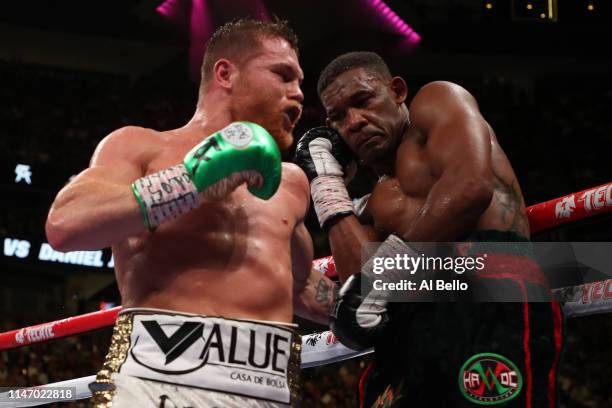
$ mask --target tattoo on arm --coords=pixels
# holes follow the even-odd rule
[[[521,234],[526,235],[528,230],[528,222],[526,214],[522,210],[522,199],[515,179],[510,183],[500,177],[498,174],[494,173],[495,179],[495,198],[497,201],[501,210],[502,223],[510,226],[510,230]]]
[[[337,285],[331,284],[327,282],[325,278],[321,278],[317,284],[315,291],[315,301],[318,303],[328,304],[332,302],[336,295],[338,290]]]

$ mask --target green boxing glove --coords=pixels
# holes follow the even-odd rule
[[[235,122],[222,130],[213,134],[192,149],[184,158],[184,164],[187,171],[198,191],[202,192],[234,173],[248,171],[254,174],[253,178],[258,173],[264,178],[261,188],[249,187],[250,192],[261,199],[268,200],[276,191],[280,183],[281,173],[281,160],[279,150],[273,138],[263,127],[251,122]],[[218,184],[217,189],[222,191],[219,195],[214,192],[213,196],[225,195],[225,191]]]
[[[267,200],[274,195],[280,185],[281,175],[281,161],[280,152],[272,136],[262,126],[249,122],[234,122],[225,128],[209,136],[191,150],[185,157],[183,163],[139,179],[132,183],[132,189],[140,206],[147,227],[153,229],[168,219],[177,217],[200,206],[204,199],[215,200],[225,197],[241,184],[248,183],[250,192],[257,197]]]

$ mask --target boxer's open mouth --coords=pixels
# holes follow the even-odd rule
[[[286,115],[289,120],[291,127],[294,127],[299,119],[301,115],[301,108],[297,106],[292,106],[285,109],[284,110],[285,115]]]

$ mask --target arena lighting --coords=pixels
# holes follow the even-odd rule
[[[587,6],[587,10],[589,11],[593,11],[594,9],[595,8],[593,3],[589,2]]]
[[[557,13],[557,0],[548,0],[548,18],[553,21],[556,21],[557,17],[556,15]]]
[[[99,310],[108,310],[113,308],[117,306],[116,303],[112,302],[101,301],[99,304]]]
[[[511,0],[512,5],[511,9],[512,13],[512,20],[517,21],[536,21],[550,23],[557,21],[557,8],[558,0]],[[590,0],[585,0],[585,3]],[[490,0],[485,1],[490,2]]]
[[[189,50],[190,68],[190,74],[193,80],[199,81],[200,77],[200,69],[204,53],[207,40],[211,37],[215,29],[220,24],[215,19],[210,9],[210,3],[222,3],[221,0],[215,2],[207,0],[165,0],[162,4],[155,8],[156,12],[179,27],[186,30],[189,34],[190,42]],[[264,21],[269,21],[271,18],[265,5],[264,0],[251,0],[240,2],[240,9],[233,10],[235,17],[244,16],[250,16],[258,18]]]
[[[399,34],[405,37],[409,44],[415,45],[420,42],[421,38],[419,34],[417,33],[381,0],[365,0],[386,22],[389,25]]]
[[[167,17],[169,17],[172,15],[174,7],[174,2],[175,4],[176,0],[166,0],[156,8],[156,12],[163,15]]]
[[[493,8],[493,4],[489,2],[488,1],[485,5],[485,7],[487,10],[491,10]]]

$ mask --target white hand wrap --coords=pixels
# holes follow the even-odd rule
[[[145,225],[150,229],[154,229],[162,223],[169,219],[175,218],[200,206],[202,202],[202,197],[191,180],[183,164],[179,164],[141,178],[135,181],[132,185],[132,189],[139,203],[145,219]]]
[[[311,193],[316,213],[321,227],[323,228],[327,221],[339,214],[345,214],[354,213],[354,209],[343,180],[342,176],[327,175],[316,177],[311,183]]]

